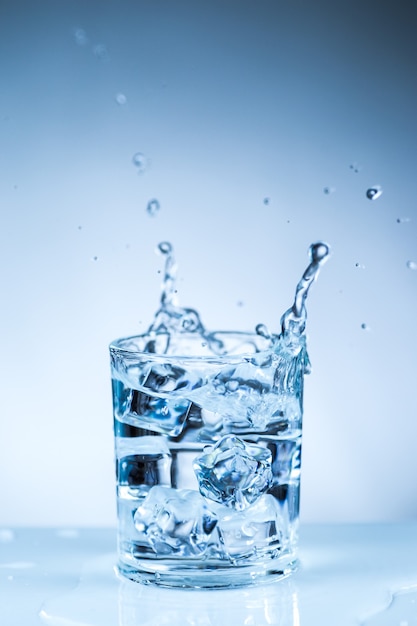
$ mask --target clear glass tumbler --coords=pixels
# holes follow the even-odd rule
[[[267,582],[286,576],[297,567],[297,542],[303,402],[303,379],[308,363],[304,337],[276,336],[237,332],[217,332],[205,337],[185,332],[178,335],[151,332],[143,335],[115,340],[110,346],[113,392],[118,517],[118,569],[121,574],[133,580],[168,587],[203,588],[231,588]]]

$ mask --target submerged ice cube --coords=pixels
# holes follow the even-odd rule
[[[204,449],[203,454],[197,457],[194,462],[194,469],[198,480],[201,494],[207,498],[216,502],[222,503],[237,510],[245,509],[258,500],[272,483],[271,451],[264,447],[247,443],[234,435],[226,435],[213,446],[208,446]]]
[[[217,529],[222,547],[226,556],[233,559],[246,558],[270,550],[280,550],[282,543],[282,521],[279,506],[273,496],[269,494],[263,494],[256,503],[243,511],[236,511],[224,506],[217,508],[218,522]]]
[[[135,453],[124,456],[117,461],[117,477],[119,487],[129,487],[129,495],[135,495],[143,497],[147,494],[152,486],[157,485],[171,486],[171,473],[172,457],[166,442],[162,436],[145,436],[136,438]]]
[[[217,523],[217,517],[208,508],[204,499],[198,492],[186,489],[180,490],[159,486],[154,486],[136,511],[134,518],[135,527],[138,532],[145,536],[156,553],[166,555],[176,555],[184,557],[201,556],[207,548],[211,535]]]

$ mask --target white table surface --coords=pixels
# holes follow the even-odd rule
[[[301,527],[300,540],[302,566],[296,574],[280,582],[246,589],[217,591],[167,590],[120,580],[114,574],[115,552],[115,531],[111,529],[0,529],[0,626],[7,626],[134,626],[268,626],[272,624],[285,626],[417,626],[417,523],[402,524],[366,525],[305,525]]]

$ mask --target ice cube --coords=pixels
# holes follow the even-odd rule
[[[166,442],[164,438],[159,436],[146,436],[135,438],[135,453],[124,456],[117,461],[117,470],[118,486],[129,486],[129,491],[132,495],[137,491],[142,497],[148,493],[150,488],[155,485],[160,485],[171,486],[171,468],[172,460],[170,452]]]
[[[154,486],[144,501],[139,506],[134,517],[134,523],[137,531],[146,537],[156,553],[160,555],[175,555],[183,557],[201,556],[207,548],[211,535],[217,523],[217,518],[208,508],[204,499],[198,492],[186,489],[180,490],[159,486]]]
[[[162,398],[146,394],[136,389],[126,388],[121,381],[114,381],[113,392],[115,418],[126,423],[136,427],[173,436],[177,436],[182,432],[187,415],[191,405],[189,401],[179,397],[169,398]]]
[[[280,550],[282,542],[282,520],[279,506],[273,496],[269,494],[263,494],[256,503],[242,511],[236,511],[224,506],[217,508],[218,522],[217,529],[224,552],[226,556],[233,559],[246,558],[267,551]]]
[[[214,445],[205,447],[202,455],[196,457],[193,466],[198,479],[201,494],[213,501],[222,503],[237,510],[242,510],[248,507],[259,499],[272,483],[271,458],[271,452],[267,448],[246,442],[234,435],[226,435]]]

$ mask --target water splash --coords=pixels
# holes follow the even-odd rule
[[[309,250],[311,262],[306,269],[296,288],[295,298],[292,307],[285,312],[281,319],[282,335],[300,335],[304,332],[307,317],[307,313],[305,303],[310,288],[312,284],[317,278],[321,267],[325,261],[329,258],[330,252],[330,247],[325,242],[318,242],[311,245]]]
[[[176,284],[177,274],[177,265],[175,261],[173,247],[170,242],[165,241],[160,243],[157,248],[158,252],[165,256],[165,264],[160,305],[154,320],[149,329],[149,333],[167,333],[170,335],[174,333],[200,333],[203,338],[207,335],[198,313],[193,309],[180,307],[178,301]]]
[[[179,306],[176,286],[177,272],[177,265],[175,261],[173,247],[170,242],[165,241],[158,244],[157,251],[165,257],[165,265],[162,284],[160,306],[148,331],[152,334],[166,334],[167,343],[166,350],[175,333],[196,333],[209,342],[210,347],[217,355],[222,346],[213,338],[213,334],[206,331],[196,310]],[[277,344],[282,337],[290,338],[290,343],[303,334],[305,330],[307,315],[305,302],[312,284],[317,278],[321,267],[330,255],[330,247],[325,242],[316,242],[309,247],[310,262],[297,285],[293,304],[284,314],[281,319],[281,335],[271,334],[265,324],[257,324],[255,332],[259,335]],[[152,346],[154,342],[150,342],[148,348],[153,351]]]

